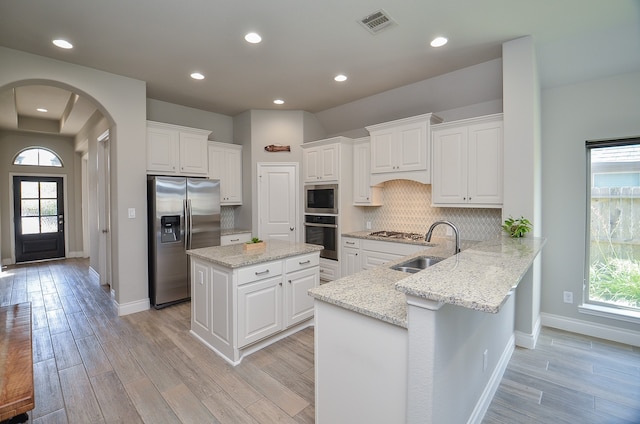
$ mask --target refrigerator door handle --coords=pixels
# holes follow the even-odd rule
[[[189,238],[190,234],[189,227],[190,229],[190,222],[189,204],[187,199],[183,199],[184,219],[184,246],[187,251],[190,247],[190,242]]]
[[[188,235],[186,247],[187,249],[191,249],[192,241],[193,220],[192,213],[191,203],[191,199],[187,199],[186,204],[187,210],[185,215],[187,218],[186,226]]]

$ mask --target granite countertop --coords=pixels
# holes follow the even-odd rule
[[[425,250],[370,270],[351,275],[310,290],[309,294],[315,298],[402,327],[407,328],[407,306],[405,294],[485,312],[494,313],[498,312],[512,290],[519,282],[532,263],[544,244],[545,239],[528,237],[518,239],[503,236],[483,242],[465,243],[468,247],[457,255],[453,255],[453,248],[450,240],[437,239],[435,246],[425,248]],[[446,257],[446,259],[416,274],[410,274],[390,269],[393,265],[401,263],[415,257],[424,255]]]
[[[264,248],[251,251],[245,251],[242,244],[238,244],[226,246],[217,246],[188,250],[186,254],[223,266],[229,268],[238,268],[285,258],[309,253],[322,251],[323,247],[318,245],[302,243],[290,243],[285,241],[275,240],[267,240]]]

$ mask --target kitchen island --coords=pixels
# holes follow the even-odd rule
[[[212,247],[189,250],[191,278],[191,333],[206,345],[233,365],[239,364],[243,357],[308,326],[313,324],[314,303],[307,291],[319,285],[319,253],[323,247],[318,245],[268,240],[264,247],[247,251],[242,244]]]
[[[315,299],[316,423],[347,422],[385,423],[390,422],[426,423],[479,422],[489,404],[514,348],[514,290],[542,248],[545,239],[500,237],[478,243],[455,255],[450,243],[427,247],[423,251],[373,269],[361,272],[313,289],[309,292]],[[413,258],[424,255],[448,258],[415,274],[408,274],[390,268]]]

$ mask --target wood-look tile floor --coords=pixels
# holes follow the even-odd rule
[[[313,329],[304,330],[245,358],[239,367],[232,367],[189,335],[189,303],[184,303],[160,310],[151,310],[118,318],[108,292],[89,271],[87,260],[70,259],[5,268],[0,274],[0,305],[32,301],[33,315],[33,349],[36,407],[29,415],[32,423],[314,423]],[[536,350],[516,349],[501,384],[485,417],[483,423],[640,423],[640,349],[551,329],[544,328]]]

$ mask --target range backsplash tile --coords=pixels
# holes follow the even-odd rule
[[[496,237],[501,233],[502,209],[454,208],[441,208],[431,207],[431,186],[408,180],[393,180],[384,183],[382,191],[383,207],[365,207],[364,220],[372,222],[372,230],[390,230],[422,233],[426,232],[432,223],[439,220],[448,220],[454,223],[459,229],[461,238],[467,240],[484,240]],[[439,226],[434,232],[434,236],[445,236],[446,226]]]

